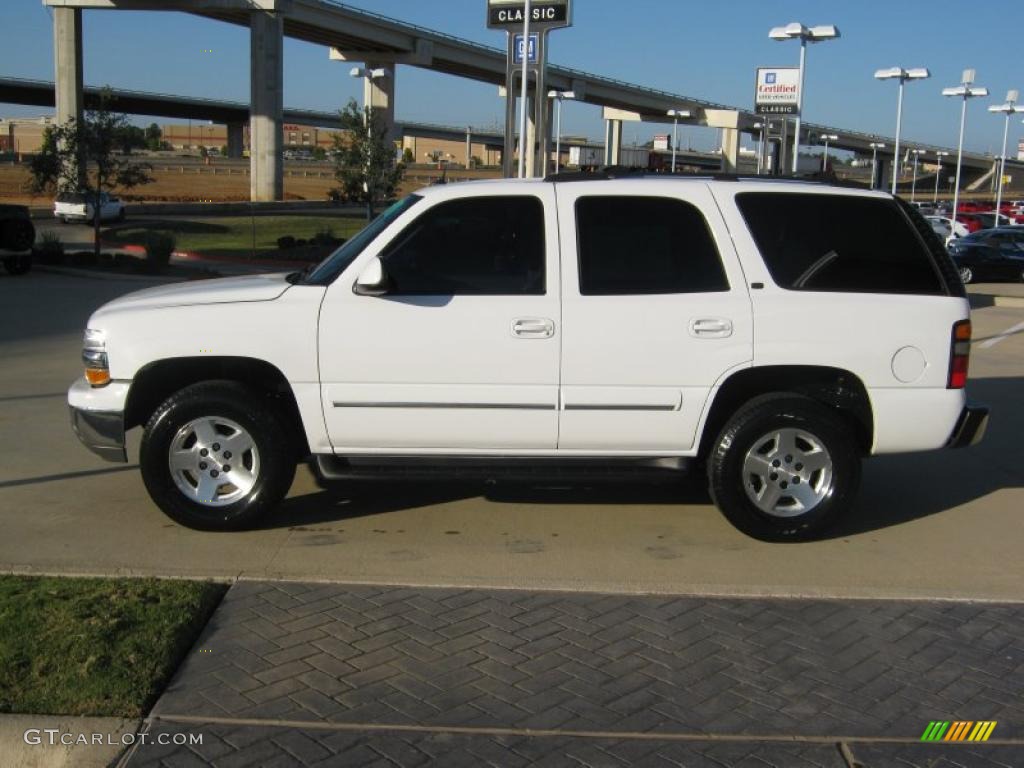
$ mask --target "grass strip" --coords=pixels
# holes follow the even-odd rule
[[[0,712],[10,713],[140,717],[147,713],[198,636],[226,589],[225,585],[181,580],[39,577],[0,575]]]

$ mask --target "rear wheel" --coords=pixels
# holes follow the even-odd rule
[[[24,274],[31,270],[32,260],[30,254],[19,254],[4,258],[3,262],[6,271],[10,274],[15,276]]]
[[[960,267],[958,271],[961,279],[964,284],[968,284],[972,282],[974,278],[973,271],[968,267]]]
[[[261,393],[227,380],[194,384],[174,394],[158,407],[146,426],[140,450],[140,463],[144,482],[152,499],[169,517],[186,526],[206,530],[235,530],[252,526],[283,499],[292,482],[296,467],[294,446],[286,436],[292,433],[274,402]]]
[[[809,398],[795,394],[782,393],[756,398],[740,409],[719,434],[708,461],[709,484],[712,498],[728,519],[742,531],[762,540],[796,540],[813,538],[835,523],[851,507],[860,477],[860,458],[854,435],[844,420],[832,410]]]

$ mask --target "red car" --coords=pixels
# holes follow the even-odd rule
[[[992,206],[987,206],[982,203],[974,201],[960,201],[958,205],[958,213],[971,213],[985,210]]]
[[[984,222],[976,216],[970,213],[964,213],[962,212],[957,214],[956,220],[966,226],[970,234],[984,228]]]

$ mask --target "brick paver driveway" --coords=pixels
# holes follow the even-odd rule
[[[192,653],[153,711],[150,733],[202,732],[202,746],[145,745],[131,753],[128,765],[494,765],[881,766],[1024,766],[1024,606],[949,602],[714,599],[569,593],[395,588],[244,581],[232,587]],[[994,720],[999,722],[987,744],[920,744],[918,740],[930,720]]]

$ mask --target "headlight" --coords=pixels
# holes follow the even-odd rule
[[[109,364],[106,349],[106,337],[104,331],[93,329],[87,329],[84,335],[83,342],[82,359],[85,366],[85,377],[92,387],[102,387],[110,382]]]

